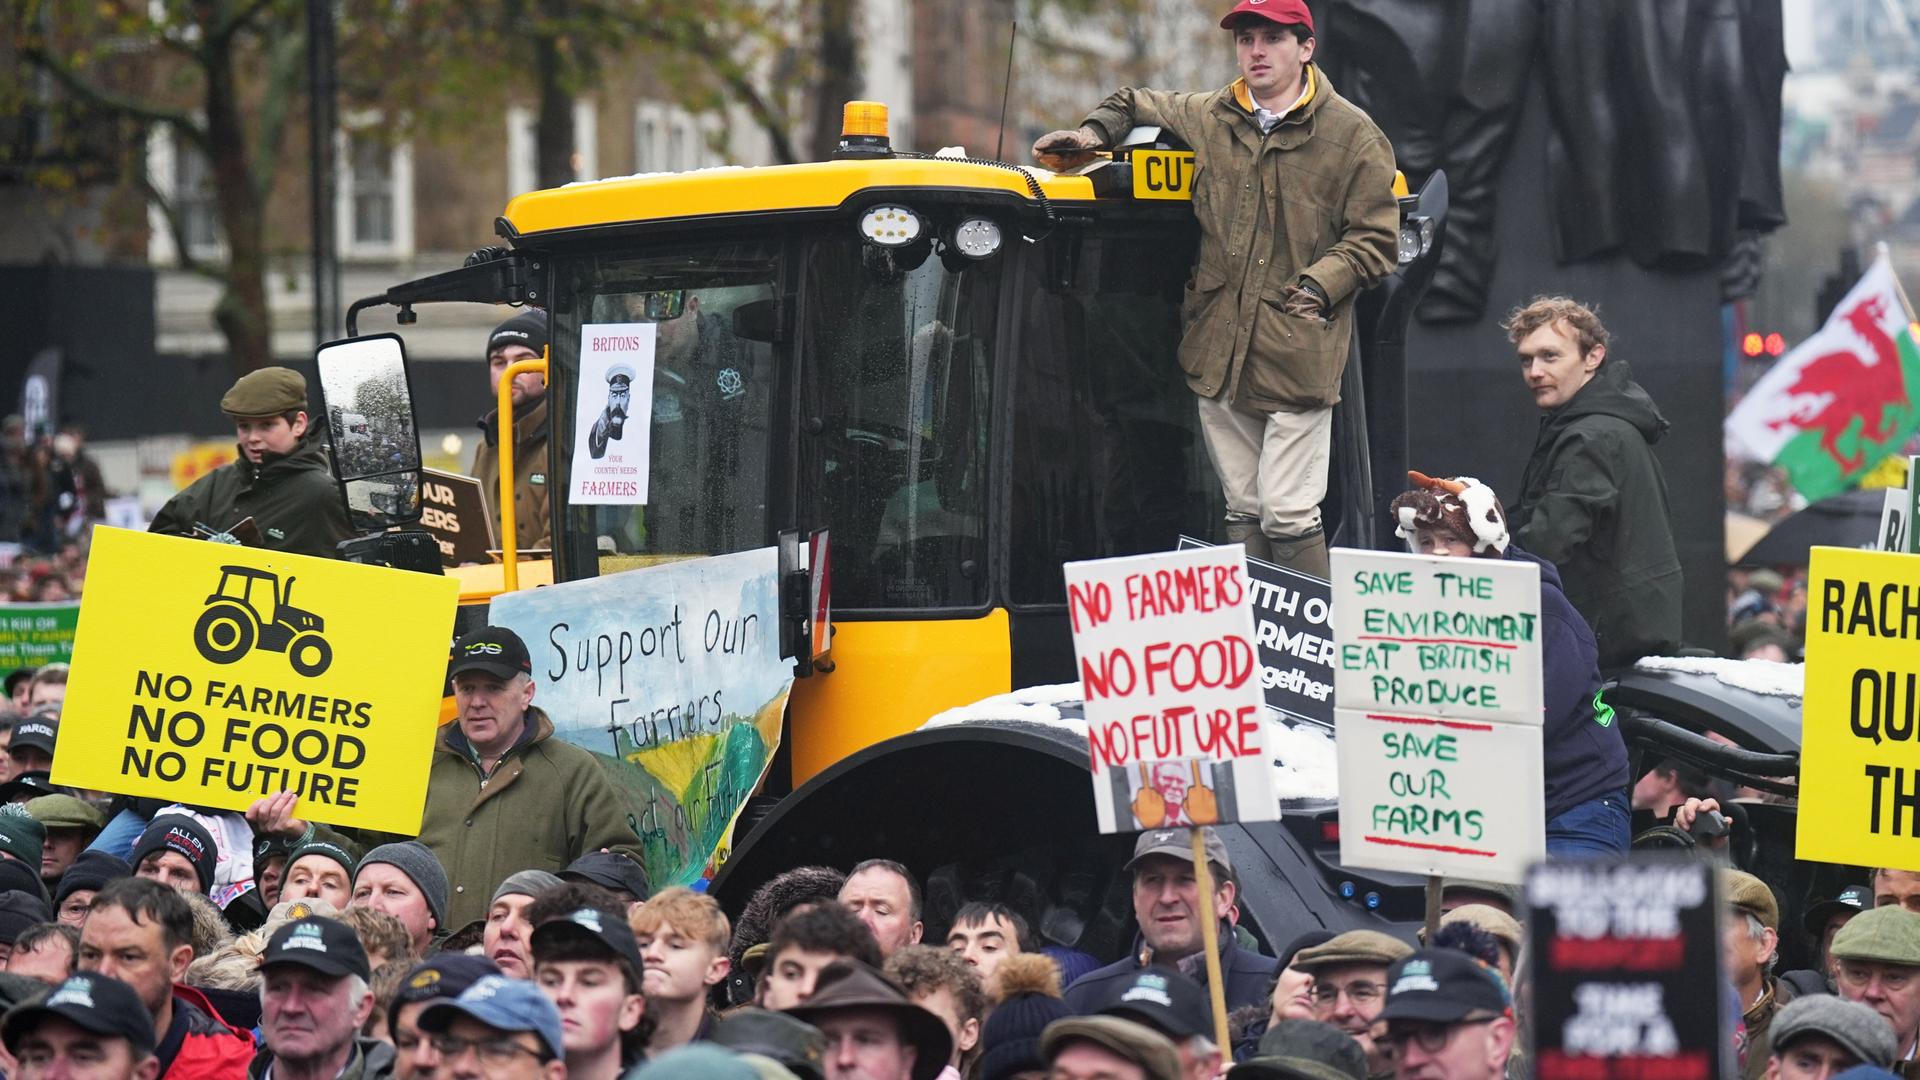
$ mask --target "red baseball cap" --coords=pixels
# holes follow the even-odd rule
[[[1240,0],[1223,18],[1220,24],[1222,29],[1231,29],[1234,21],[1239,15],[1253,15],[1281,25],[1303,24],[1311,36],[1314,32],[1313,18],[1305,0]]]

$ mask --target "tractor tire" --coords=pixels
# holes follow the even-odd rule
[[[197,651],[208,661],[219,664],[230,664],[244,657],[254,646],[257,630],[254,618],[249,610],[233,604],[219,604],[206,609],[195,624],[194,641]]]
[[[332,660],[331,647],[323,637],[313,632],[296,636],[288,645],[287,652],[289,663],[296,672],[307,677],[316,677],[326,671]]]

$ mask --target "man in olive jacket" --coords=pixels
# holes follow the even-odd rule
[[[444,926],[454,930],[486,915],[495,889],[510,875],[528,868],[556,873],[581,856],[605,849],[640,862],[643,856],[636,830],[619,792],[590,752],[557,738],[552,720],[531,704],[534,694],[530,657],[522,640],[512,630],[488,625],[457,641],[449,669],[459,716],[437,733],[419,842],[434,852],[450,883]],[[292,792],[258,800],[246,814],[258,834],[318,837],[356,852],[363,846],[396,838],[370,834],[353,837],[292,817]]]
[[[511,385],[516,546],[519,550],[548,547],[550,543],[548,469],[550,427],[546,380],[538,374],[519,374]],[[490,335],[486,355],[494,400],[507,367],[516,361],[541,358],[549,343],[549,316],[545,311],[531,308],[500,324]],[[500,536],[499,473],[499,415],[496,407],[478,420],[481,438],[476,447],[470,474],[481,481],[486,504]]]
[[[1315,44],[1312,16],[1303,0],[1241,0],[1220,23],[1233,34],[1241,78],[1217,92],[1176,93],[1127,87],[1110,96],[1074,131],[1053,132],[1035,143],[1035,156],[1112,145],[1137,125],[1158,126],[1196,152],[1193,204],[1202,239],[1183,303],[1179,361],[1196,396],[1206,446],[1225,493],[1227,541],[1245,543],[1250,553],[1325,578],[1329,564],[1319,507],[1326,494],[1332,411],[1350,350],[1355,296],[1394,269],[1399,218],[1393,189],[1396,165],[1387,139],[1364,112],[1340,96],[1312,60]]]
[[[1671,532],[1667,485],[1652,448],[1670,426],[1646,391],[1634,381],[1625,361],[1607,357],[1609,335],[1593,310],[1564,297],[1543,297],[1514,312],[1504,325],[1519,354],[1524,380],[1544,414],[1510,519],[1516,541],[1525,550],[1557,565],[1568,598],[1594,631],[1602,670],[1626,666],[1643,656],[1674,651],[1681,637],[1682,572]]]
[[[207,474],[170,499],[151,522],[149,532],[193,537],[196,523],[222,533],[251,516],[268,549],[335,558],[337,543],[354,535],[346,516],[345,505],[323,449],[309,431],[306,381],[300,373],[285,367],[265,367],[242,376],[222,398],[219,406],[235,424],[240,458]]]

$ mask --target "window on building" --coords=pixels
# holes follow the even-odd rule
[[[537,147],[537,111],[528,105],[509,106],[507,117],[507,135],[509,198],[538,188]],[[572,180],[594,179],[600,176],[597,158],[597,110],[594,101],[581,99],[573,103],[571,163]]]

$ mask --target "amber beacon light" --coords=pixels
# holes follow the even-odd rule
[[[835,157],[885,156],[892,154],[888,132],[888,109],[884,103],[867,101],[851,101],[844,104],[842,136]]]

